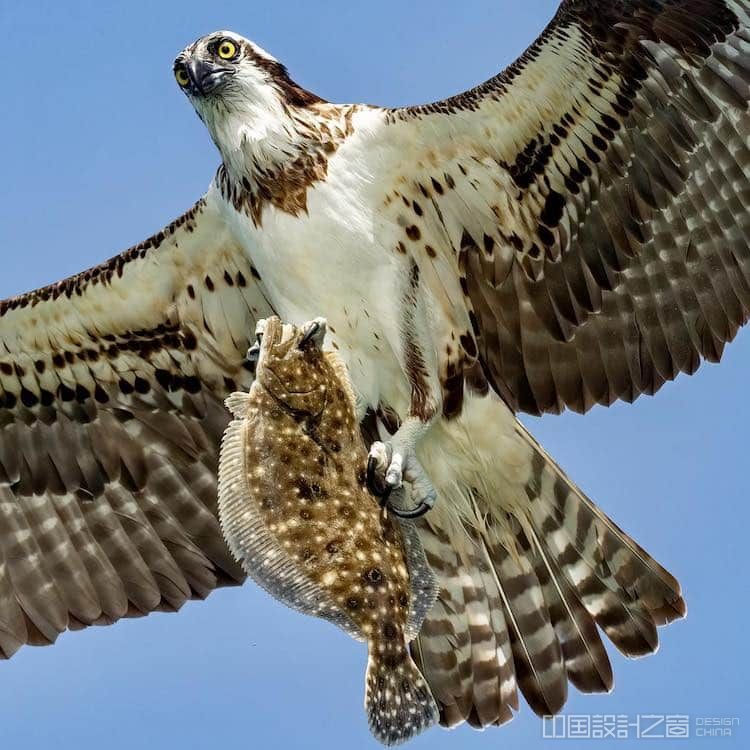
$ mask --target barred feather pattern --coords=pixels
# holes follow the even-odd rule
[[[703,360],[716,362],[750,314],[750,5],[747,0],[567,0],[539,39],[507,70],[474,89],[441,102],[388,112],[388,123],[372,149],[382,146],[382,177],[393,222],[404,227],[403,247],[420,261],[425,276],[434,273],[449,292],[433,291],[447,305],[454,300],[452,319],[463,347],[446,346],[443,381],[452,414],[459,409],[465,384],[476,388],[477,359],[492,388],[514,409],[536,414],[591,408],[654,393],[681,373],[695,373]],[[386,162],[386,154],[401,151],[416,153],[411,161]]]
[[[419,531],[429,564],[438,576],[441,592],[437,603],[424,624],[419,638],[412,647],[413,654],[441,708],[441,722],[448,727],[467,722],[478,728],[506,723],[519,707],[518,693],[512,654],[501,593],[491,567],[481,553],[481,543],[468,528],[458,525],[449,532],[424,520]]]
[[[717,360],[750,311],[750,2],[743,0],[565,0],[551,25],[514,66],[473,90],[434,105],[396,110],[358,107],[336,156],[290,206],[263,207],[270,219],[252,227],[232,218],[249,244],[241,249],[226,225],[215,188],[195,208],[151,239],[98,268],[45,289],[0,303],[0,649],[7,657],[24,643],[50,643],[63,630],[179,606],[187,599],[243,577],[223,544],[215,517],[216,453],[226,418],[220,404],[226,394],[247,385],[242,360],[255,320],[273,312],[250,254],[277,285],[274,298],[304,318],[341,316],[341,342],[353,355],[355,387],[399,412],[408,393],[404,363],[363,341],[371,333],[381,342],[366,307],[394,312],[386,268],[403,277],[415,268],[434,334],[423,346],[429,378],[443,389],[443,415],[419,451],[442,501],[420,525],[424,548],[441,582],[441,596],[412,648],[441,708],[443,724],[499,725],[511,719],[522,695],[537,713],[555,713],[566,701],[568,682],[591,693],[611,688],[612,672],[599,631],[629,657],[652,653],[658,645],[657,627],[684,615],[678,582],[581,492],[515,420],[514,411],[544,413],[633,400],[707,360]],[[295,136],[278,121],[283,138]]]
[[[422,460],[437,482],[442,501],[420,525],[420,534],[428,559],[440,582],[440,595],[412,650],[439,703],[443,725],[453,726],[466,722],[477,728],[506,723],[519,708],[518,695],[540,716],[555,715],[566,705],[569,683],[585,694],[611,691],[613,672],[601,632],[627,657],[641,657],[658,649],[657,628],[685,616],[686,610],[678,582],[581,492],[501,402],[490,396],[469,399],[463,415],[454,423],[445,423],[423,448]],[[481,439],[473,436],[481,425]]]
[[[219,586],[241,583],[245,577],[224,542],[217,518],[217,466],[219,441],[229,419],[222,400],[253,377],[242,365],[257,318],[271,313],[255,271],[221,224],[211,192],[197,206],[154,237],[96,268],[47,288],[0,303],[0,657],[11,657],[23,644],[49,645],[64,631],[160,611],[177,611],[188,599],[203,598]]]

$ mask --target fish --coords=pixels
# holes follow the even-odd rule
[[[233,417],[224,435],[220,455],[218,507],[221,527],[229,547],[250,578],[278,600],[294,610],[328,620],[369,647],[365,686],[365,706],[372,734],[384,745],[399,745],[439,722],[439,712],[428,685],[408,650],[437,597],[438,588],[413,523],[395,518],[367,488],[367,449],[361,433],[354,392],[345,365],[335,352],[323,350],[327,324],[322,318],[297,327],[272,317],[258,324],[256,344],[247,356],[255,365],[255,379],[248,392],[235,393],[225,401]]]

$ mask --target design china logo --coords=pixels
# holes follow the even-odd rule
[[[642,714],[632,715],[564,714],[545,717],[543,723],[543,739],[584,740],[622,739],[675,739],[732,737],[737,735],[741,720],[737,717],[694,717],[684,714]]]

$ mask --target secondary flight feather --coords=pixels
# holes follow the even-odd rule
[[[420,537],[441,589],[413,650],[447,725],[489,726],[511,719],[521,693],[538,714],[560,711],[570,682],[586,692],[610,689],[613,675],[598,630],[629,656],[650,653],[658,647],[657,627],[685,614],[677,581],[587,499],[522,427],[515,414],[582,410],[657,392],[667,381],[719,358],[750,310],[750,4],[745,0],[567,0],[539,38],[513,66],[471,91],[432,105],[396,109],[332,104],[296,85],[281,62],[231,31],[211,34],[186,47],[174,63],[175,78],[204,122],[222,158],[206,197],[155,237],[79,276],[0,304],[0,651],[8,657],[25,643],[50,643],[64,630],[170,608],[244,577],[226,548],[216,517],[218,443],[229,418],[221,401],[253,380],[244,360],[257,320],[275,314],[296,324],[323,315],[329,322],[326,346],[336,349],[350,373],[361,418],[376,417],[380,433],[371,450],[371,484],[396,489],[406,480],[421,511]]]

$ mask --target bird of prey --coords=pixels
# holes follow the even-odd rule
[[[398,109],[332,104],[296,85],[281,62],[233,32],[212,33],[184,49],[175,62],[174,75],[218,147],[222,162],[204,198],[158,234],[91,270],[0,304],[0,647],[7,658],[24,644],[49,644],[63,631],[180,606],[244,577],[222,538],[216,518],[218,440],[229,419],[221,400],[253,380],[245,358],[258,319],[274,314],[296,323],[324,315],[329,323],[328,345],[347,363],[361,410],[380,432],[372,450],[373,479],[393,488],[406,479],[423,511],[420,536],[442,591],[412,648],[447,725],[489,726],[511,719],[522,695],[538,714],[555,714],[565,703],[569,682],[583,691],[608,691],[613,680],[600,630],[627,656],[656,650],[658,628],[685,613],[678,582],[590,502],[524,429],[516,415],[580,411],[657,392],[665,383],[719,357],[750,311],[750,0],[565,0],[549,26],[515,64],[480,86],[442,102]]]

